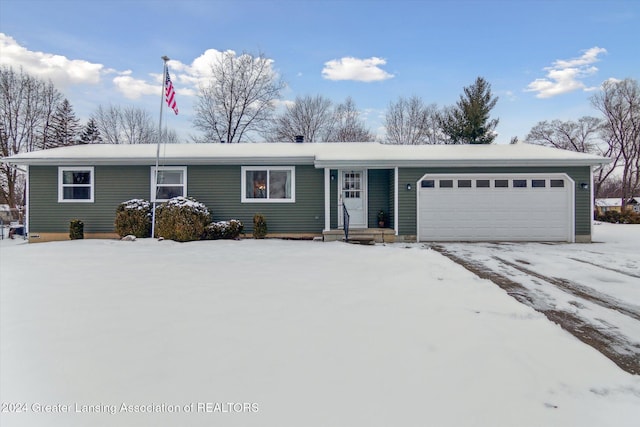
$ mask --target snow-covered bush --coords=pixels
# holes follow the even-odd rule
[[[242,222],[232,218],[230,221],[220,221],[211,223],[205,227],[205,234],[204,238],[208,240],[229,239],[237,239],[242,232],[244,227]]]
[[[266,237],[268,229],[267,228],[267,224],[265,216],[259,213],[256,213],[253,218],[253,237],[257,239],[262,239]]]
[[[171,199],[156,208],[156,234],[160,237],[181,242],[199,240],[204,236],[205,227],[211,222],[209,210],[201,203],[192,198],[179,196]]]
[[[116,233],[121,237],[129,235],[133,235],[139,238],[151,237],[151,220],[152,216],[151,203],[142,199],[131,199],[120,204],[116,209],[115,228]]]

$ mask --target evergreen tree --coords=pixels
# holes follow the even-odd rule
[[[92,117],[87,123],[80,137],[80,144],[98,144],[103,142],[100,133],[99,129],[95,120]]]
[[[80,123],[79,119],[76,117],[70,102],[65,98],[57,107],[55,112],[49,125],[52,130],[48,147],[57,147],[77,144],[79,139]]]
[[[490,112],[498,102],[498,97],[492,97],[490,84],[483,77],[478,77],[473,85],[464,88],[464,93],[455,105],[446,109],[439,120],[443,133],[448,136],[450,144],[491,144],[496,137],[495,129],[500,119],[490,119]]]

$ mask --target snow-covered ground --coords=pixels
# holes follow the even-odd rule
[[[135,241],[88,240],[26,245],[20,240],[0,241],[0,416],[1,426],[156,426],[160,425],[287,426],[636,426],[640,412],[640,377],[629,374],[528,306],[519,303],[491,282],[480,278],[435,251],[418,244],[365,246],[303,241],[255,240],[179,243],[146,239]],[[565,246],[573,258],[596,261],[591,255],[620,249],[611,265],[637,273],[639,228],[606,226],[596,229],[596,239],[605,242],[591,245],[547,245],[524,253],[534,269],[554,277],[561,266],[554,251]],[[610,295],[638,307],[637,279],[615,285]],[[598,292],[609,293],[607,286],[598,286]]]
[[[461,244],[457,243],[436,245],[438,249],[463,261],[480,274],[509,281],[505,287],[518,298],[540,311],[550,313],[550,317],[562,322],[577,335],[588,335],[586,341],[593,343],[632,373],[640,374],[640,225],[619,225],[604,223],[595,223],[593,244],[489,243]],[[509,289],[513,283],[520,285],[514,289]]]

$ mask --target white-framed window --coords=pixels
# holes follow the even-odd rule
[[[90,203],[94,202],[94,184],[95,178],[94,171],[94,167],[58,167],[58,202],[71,202]]]
[[[151,202],[156,201],[161,202],[166,201],[174,197],[183,196],[187,196],[187,166],[163,166],[158,167],[157,180],[157,185],[154,186],[154,180],[156,177],[156,167],[151,167],[151,190]]]
[[[291,166],[283,166],[251,167],[247,166],[241,168],[241,201],[244,203],[262,203],[266,202],[287,203],[291,203],[295,202],[295,167]]]

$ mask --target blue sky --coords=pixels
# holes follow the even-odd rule
[[[380,134],[386,107],[400,96],[420,96],[427,104],[434,103],[441,107],[455,103],[465,86],[470,86],[479,75],[486,79],[499,99],[492,116],[500,118],[497,143],[508,143],[513,135],[523,139],[531,128],[541,120],[569,120],[597,114],[588,101],[605,79],[640,78],[640,1],[453,1],[435,0],[413,1],[301,1],[248,1],[28,0],[1,0],[0,5],[0,62],[51,80],[70,101],[83,122],[100,105],[133,105],[145,109],[155,117],[159,112],[163,54],[171,58],[169,65],[177,92],[179,116],[166,116],[166,123],[184,137],[197,132],[192,129],[195,83],[204,63],[221,51],[263,53],[273,60],[273,69],[288,83],[282,101],[291,101],[297,96],[322,94],[338,104],[351,95],[372,131]]]

